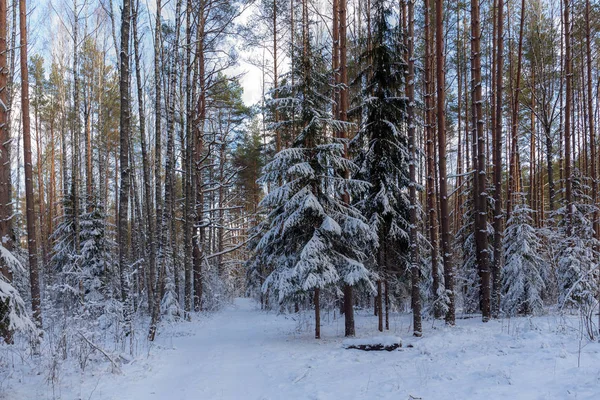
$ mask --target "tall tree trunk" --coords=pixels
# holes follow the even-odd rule
[[[504,45],[503,31],[504,25],[504,0],[498,0],[497,9],[497,36],[496,40],[497,46],[495,66],[496,73],[495,94],[495,132],[493,146],[494,182],[494,218],[493,222],[494,232],[493,261],[493,267],[492,272],[493,278],[493,289],[491,309],[492,316],[496,318],[499,314],[500,296],[500,286],[502,259],[503,215],[502,208],[502,93],[503,95]]]
[[[162,5],[162,0],[156,0],[155,30],[154,33],[154,77],[155,101],[154,105],[155,111],[154,175],[155,185],[155,227],[160,227],[162,232],[161,192],[162,182],[161,183],[162,148],[161,144],[162,138],[162,111],[161,107],[162,91],[161,73],[162,63],[162,21],[161,17]],[[160,284],[163,275],[162,270],[162,265],[157,265],[155,281],[151,282],[153,289],[154,296],[151,309],[151,320],[148,337],[150,341],[154,340],[155,335],[160,315]],[[162,242],[156,244],[159,248],[163,245]],[[158,230],[156,234],[158,240]]]
[[[519,157],[518,134],[519,112],[519,98],[521,89],[520,84],[522,63],[523,41],[523,35],[525,15],[525,0],[521,1],[521,10],[518,47],[517,54],[517,60],[516,81],[512,96],[511,113],[511,139],[510,162],[509,168],[506,218],[509,219],[513,208],[517,200],[518,193],[520,192],[520,168]]]
[[[200,312],[202,304],[202,264],[204,256],[205,229],[203,225],[204,209],[204,201],[202,165],[205,158],[203,154],[204,150],[204,127],[206,116],[206,73],[204,41],[205,37],[206,16],[204,11],[205,1],[201,0],[199,9],[198,24],[196,35],[196,53],[198,65],[199,97],[197,102],[195,135],[194,168],[196,189],[195,194],[195,222],[197,227],[195,230],[193,238],[193,264],[194,286],[194,309]]]
[[[407,79],[408,115],[408,135],[410,158],[409,170],[410,178],[409,194],[410,198],[410,237],[411,263],[410,267],[411,271],[411,293],[413,317],[413,335],[419,338],[422,334],[421,310],[420,287],[420,264],[418,234],[418,209],[416,187],[417,183],[416,168],[418,160],[415,135],[416,136],[415,128],[416,126],[414,105],[415,99],[415,85],[414,81],[415,77],[414,64],[414,0],[408,0],[408,75]]]
[[[156,247],[155,234],[156,230],[155,221],[152,204],[152,197],[150,167],[149,154],[148,156],[145,127],[145,110],[144,103],[143,86],[141,74],[141,62],[139,50],[139,38],[137,29],[137,25],[139,8],[139,0],[137,1],[133,17],[134,52],[136,69],[136,78],[138,102],[138,106],[142,159],[143,174],[144,194],[144,209],[146,214],[148,245],[148,262],[148,278],[147,289],[149,310],[152,315],[155,306],[154,287],[156,279]]]
[[[128,247],[128,222],[130,186],[130,174],[129,155],[131,123],[130,114],[130,86],[129,53],[131,14],[131,0],[123,0],[121,28],[120,65],[120,136],[120,151],[119,155],[120,177],[118,223],[119,266],[120,272],[121,296],[124,308],[125,330],[126,335],[131,334],[131,313],[129,280]]]
[[[439,293],[440,285],[440,279],[438,267],[439,261],[439,255],[438,251],[439,247],[438,232],[437,209],[437,202],[435,196],[435,181],[434,134],[435,130],[433,114],[434,104],[434,94],[433,65],[434,31],[431,27],[431,5],[433,0],[427,0],[424,8],[425,14],[425,58],[424,62],[425,96],[425,120],[426,160],[426,189],[428,221],[429,239],[431,246],[431,263],[433,284],[432,284],[434,307],[434,317],[440,318],[442,315]]]
[[[565,54],[565,62],[566,96],[564,116],[564,132],[565,154],[565,194],[567,227],[569,234],[571,233],[572,219],[572,185],[571,162],[571,127],[572,105],[573,95],[572,82],[573,78],[572,73],[571,34],[570,14],[571,0],[564,0],[564,32]]]
[[[185,77],[185,134],[185,147],[183,164],[184,174],[184,266],[185,279],[184,282],[184,306],[187,314],[192,310],[193,296],[193,273],[192,275],[193,252],[192,233],[194,220],[192,183],[193,179],[192,154],[194,148],[193,144],[192,129],[193,116],[192,107],[192,63],[191,59],[192,39],[192,28],[191,24],[192,12],[192,4],[191,0],[187,0],[186,15],[186,51],[185,66],[186,70]]]
[[[32,159],[29,106],[28,58],[27,53],[27,19],[26,0],[19,0],[20,37],[21,86],[21,102],[23,138],[24,163],[26,199],[26,212],[30,277],[33,317],[38,328],[42,328],[42,319],[39,274],[35,220],[35,201],[33,193],[33,182]]]
[[[154,106],[155,110],[155,136],[154,163],[155,195],[156,221],[155,226],[160,226],[162,215],[161,209],[162,205],[162,112],[162,83],[161,79],[162,59],[162,21],[161,17],[162,5],[162,0],[156,0],[155,32],[154,33],[154,76],[155,102]],[[156,298],[155,303],[157,305],[161,298]],[[158,293],[158,290],[155,290],[155,297]]]
[[[47,217],[45,206],[44,191],[44,184],[42,175],[43,167],[42,155],[43,151],[42,137],[39,105],[41,98],[41,96],[35,96],[36,100],[34,107],[34,120],[36,148],[36,169],[37,177],[39,212],[39,221],[40,245],[42,252],[41,261],[42,267],[47,260],[47,237],[45,220]],[[43,83],[35,81],[35,86],[34,93],[37,93],[37,84],[41,85]]]
[[[78,46],[79,42],[78,29],[78,5],[77,0],[73,0],[73,10],[74,14],[73,31],[73,41],[74,45],[73,50],[73,106],[74,110],[73,137],[71,189],[71,196],[73,210],[72,214],[73,216],[74,248],[77,255],[80,251],[80,217],[79,178],[80,174],[79,170],[80,142],[80,133],[79,108],[80,104],[79,97],[79,78],[78,69],[79,65],[78,56]]]
[[[272,26],[273,32],[273,97],[276,101],[278,95],[277,91],[278,85],[278,35],[277,37],[278,29],[278,13],[277,0],[273,0],[273,22]],[[279,129],[275,128],[275,132],[276,152],[279,152],[281,149],[281,134]],[[274,113],[274,121],[276,125],[279,120],[279,112],[277,107]]]
[[[448,310],[446,314],[446,323],[450,325],[455,325],[454,268],[452,262],[452,249],[450,241],[450,235],[448,209],[446,154],[446,127],[445,104],[445,78],[443,12],[443,0],[436,0],[436,63],[437,97],[437,119],[438,149],[439,161],[438,166],[439,174],[440,214],[441,226],[442,256],[444,264],[444,274],[446,294],[448,301]]]
[[[339,27],[339,82],[341,86],[339,89],[339,120],[345,123],[348,119],[349,96],[348,89],[347,54],[347,0],[336,0],[337,2],[339,15],[338,19]],[[352,285],[344,284],[344,306],[345,328],[345,337],[355,336],[355,327],[353,301],[353,289]],[[344,143],[344,157],[349,158],[347,138],[348,140],[348,131],[345,125],[339,134]],[[350,195],[346,191],[343,195],[343,203],[350,204]],[[344,170],[344,179],[350,179],[350,171]]]
[[[487,232],[487,182],[485,152],[485,138],[483,130],[484,126],[482,107],[483,98],[482,93],[481,62],[481,34],[479,0],[471,0],[471,49],[472,113],[473,145],[474,154],[473,158],[476,163],[475,173],[473,178],[475,215],[474,233],[476,245],[476,255],[480,280],[480,291],[482,318],[483,322],[487,322],[490,317],[490,279]]]
[[[592,199],[593,205],[598,206],[598,191],[597,168],[597,148],[594,121],[593,97],[592,80],[592,62],[591,40],[590,17],[591,9],[590,4],[590,0],[586,0],[585,24],[586,30],[586,56],[587,78],[587,107],[589,134],[591,170],[592,188]],[[600,238],[600,222],[597,208],[595,209],[593,219],[596,236]]]
[[[8,129],[8,115],[9,111],[8,88],[8,76],[9,72],[8,68],[7,59],[8,50],[7,45],[7,0],[0,0],[0,239],[0,246],[11,252],[13,246],[12,219],[13,212],[11,186],[12,188],[11,175],[10,150],[10,133]],[[13,271],[3,257],[0,257],[0,279],[11,284],[13,277]],[[12,331],[1,329],[0,334],[4,339],[6,343],[12,343]],[[8,316],[0,315],[2,320]]]
[[[585,24],[586,32],[586,55],[587,77],[587,97],[588,119],[589,133],[591,165],[592,193],[592,203],[595,207],[593,216],[594,226],[594,230],[597,238],[600,237],[600,225],[598,209],[598,187],[596,159],[597,148],[594,123],[594,117],[592,83],[592,68],[591,45],[590,12],[590,0],[586,0]],[[600,334],[600,278],[599,276],[597,295],[597,301],[599,305],[598,320],[598,331]]]

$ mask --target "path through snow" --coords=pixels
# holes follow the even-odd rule
[[[600,344],[584,342],[580,355],[576,318],[566,320],[558,317],[520,318],[482,323],[478,319],[459,320],[455,328],[447,328],[439,321],[426,323],[424,338],[415,339],[410,336],[410,315],[393,316],[389,334],[402,337],[404,348],[391,352],[366,352],[342,349],[343,319],[333,320],[333,315],[325,314],[321,341],[312,339],[311,313],[293,316],[262,312],[249,299],[237,299],[232,307],[210,316],[197,316],[195,321],[164,328],[149,356],[141,355],[130,365],[124,366],[122,375],[103,374],[83,377],[63,387],[62,399],[121,400],[207,400],[230,399],[267,400],[286,399],[388,399],[403,400],[411,398],[437,399],[600,399]],[[376,335],[376,317],[366,311],[357,313],[357,331],[360,336]],[[37,399],[51,398],[42,396],[43,388],[37,387]],[[51,393],[47,385],[45,394]]]

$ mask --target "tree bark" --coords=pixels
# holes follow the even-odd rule
[[[145,110],[144,103],[143,86],[141,74],[141,62],[139,50],[139,39],[137,28],[137,23],[139,8],[139,0],[137,0],[133,18],[134,52],[135,57],[138,106],[142,159],[144,191],[144,207],[146,214],[148,245],[148,280],[147,287],[149,312],[152,314],[155,306],[154,289],[156,278],[156,246],[155,235],[156,229],[154,212],[153,214],[151,183],[149,154],[148,156],[145,127]]]
[[[585,24],[586,30],[586,50],[587,84],[587,107],[589,134],[590,150],[592,189],[592,202],[596,207],[593,217],[594,225],[594,229],[597,237],[600,237],[600,222],[598,219],[598,191],[597,168],[597,148],[594,121],[593,95],[592,80],[592,59],[591,40],[590,17],[591,9],[590,4],[590,0],[586,0]],[[600,296],[600,288],[599,295]]]
[[[503,15],[504,7],[503,0],[498,0],[497,11],[497,46],[495,66],[496,71],[495,96],[495,105],[496,109],[495,114],[495,131],[493,147],[494,181],[494,218],[493,222],[494,232],[493,265],[493,289],[491,309],[491,313],[493,317],[498,317],[500,300],[500,274],[502,263],[503,212],[502,209],[502,107],[504,56],[504,41],[503,37],[504,19]]]
[[[446,153],[446,131],[445,98],[444,40],[443,17],[443,0],[436,0],[436,63],[437,97],[438,152],[439,158],[438,168],[439,172],[440,218],[441,222],[442,254],[444,266],[444,275],[446,294],[448,301],[448,310],[446,314],[446,323],[449,325],[455,325],[454,269],[452,262],[452,250],[450,240],[450,235],[448,211]]]
[[[415,77],[414,64],[414,0],[408,0],[408,30],[407,35],[408,45],[407,49],[408,67],[407,86],[408,108],[408,135],[410,158],[409,170],[410,180],[409,188],[410,206],[410,243],[411,297],[413,316],[413,335],[417,337],[422,336],[421,306],[420,289],[420,262],[418,236],[418,208],[416,189],[417,182],[416,169],[418,161],[417,156],[416,140],[415,139],[416,134],[415,130],[416,126],[414,105],[415,101],[415,86],[414,81]],[[387,307],[387,294],[386,296],[386,309]]]
[[[128,222],[130,187],[130,174],[129,155],[131,122],[130,113],[130,85],[129,52],[131,17],[131,0],[123,0],[121,28],[120,69],[120,79],[119,83],[120,89],[120,129],[119,133],[120,141],[119,163],[120,169],[119,205],[118,216],[118,237],[121,298],[123,303],[126,335],[131,334],[131,313],[129,280],[128,245]]]
[[[564,133],[565,155],[565,192],[567,229],[569,234],[571,233],[572,219],[572,185],[571,162],[571,125],[572,103],[573,94],[572,83],[573,78],[572,73],[571,35],[570,12],[571,0],[564,0],[564,32],[565,54],[565,72],[566,88],[565,97],[566,95],[564,118]]]
[[[437,203],[435,193],[435,167],[434,150],[435,130],[433,114],[434,104],[434,94],[433,65],[434,31],[431,27],[431,8],[432,0],[427,0],[424,10],[425,26],[425,58],[424,62],[425,96],[425,114],[426,166],[426,188],[428,223],[429,239],[431,246],[432,289],[433,293],[434,309],[434,318],[441,318],[442,314],[439,295],[440,279],[438,267],[439,261],[439,251],[437,208]]]
[[[20,35],[20,51],[21,73],[22,84],[21,85],[21,102],[23,138],[24,163],[26,200],[27,240],[28,246],[30,277],[33,317],[37,327],[42,329],[42,319],[39,274],[35,219],[35,201],[33,193],[33,180],[31,143],[30,126],[29,103],[28,61],[27,50],[27,14],[26,0],[19,0],[19,7]]]
[[[476,163],[475,174],[473,178],[475,214],[474,234],[476,245],[476,255],[480,280],[480,302],[483,322],[487,322],[490,317],[490,277],[487,232],[487,188],[485,150],[484,122],[483,118],[482,105],[483,100],[482,93],[481,62],[481,34],[479,0],[471,0],[471,72],[473,148],[474,153],[473,158]]]
[[[321,336],[320,331],[320,300],[319,302],[320,289],[315,287],[314,292],[314,298],[313,298],[315,313],[315,339],[320,339]]]
[[[8,127],[9,120],[8,117],[9,110],[8,89],[8,69],[7,56],[8,52],[7,43],[7,0],[0,0],[0,246],[5,248],[6,250],[11,251],[13,246],[13,234],[12,230],[13,216],[12,197],[11,188],[12,184],[11,179],[10,150],[11,144],[10,133]],[[12,284],[13,276],[13,271],[3,257],[0,257],[0,279]],[[6,343],[12,343],[12,331],[8,330],[0,330],[0,334]],[[0,319],[6,318],[6,315],[0,315]]]
[[[79,179],[80,173],[79,169],[80,143],[80,132],[79,109],[80,105],[79,96],[79,78],[78,69],[79,65],[78,56],[78,46],[79,42],[78,29],[78,5],[77,0],[73,0],[73,10],[74,14],[73,31],[73,41],[74,45],[73,50],[73,109],[74,116],[73,129],[73,141],[71,181],[71,188],[74,241],[74,248],[77,255],[80,251],[80,214]]]
[[[519,98],[521,89],[520,85],[522,62],[523,36],[525,13],[525,0],[521,1],[521,10],[517,59],[516,82],[513,92],[511,116],[511,142],[508,191],[507,196],[507,200],[506,219],[508,220],[516,202],[516,198],[520,190],[520,175],[521,177],[519,158],[518,133],[519,113]]]

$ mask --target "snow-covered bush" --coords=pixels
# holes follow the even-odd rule
[[[28,315],[26,305],[18,291],[8,282],[4,278],[0,272],[0,337],[6,341],[11,342],[13,332],[20,331],[29,333],[37,331],[35,327]],[[23,272],[23,268],[20,262],[0,243],[0,264],[14,272],[19,271]]]
[[[596,239],[593,227],[593,215],[597,209],[587,194],[589,188],[586,184],[586,179],[579,170],[575,168],[572,179],[572,199],[570,219],[566,204],[556,212],[561,218],[559,224],[559,232],[554,239],[558,252],[557,275],[559,298],[559,304],[563,307],[590,307],[596,302],[595,298],[598,288],[598,280],[600,264],[600,242]]]

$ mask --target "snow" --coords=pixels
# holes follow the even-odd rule
[[[122,374],[112,374],[106,361],[90,366],[82,373],[73,367],[64,371],[54,392],[47,380],[46,363],[37,364],[26,356],[24,361],[12,355],[9,378],[1,374],[4,362],[0,365],[0,399],[20,400],[39,399],[139,400],[266,399],[406,399],[412,397],[429,399],[597,399],[600,392],[600,344],[580,340],[578,317],[551,316],[494,320],[484,324],[478,318],[458,319],[455,327],[445,327],[442,321],[424,321],[424,338],[411,337],[410,314],[391,314],[390,331],[383,334],[385,340],[402,340],[403,348],[390,352],[347,351],[343,347],[344,320],[323,310],[322,340],[313,339],[312,311],[287,315],[260,311],[255,303],[248,299],[237,299],[227,310],[211,315],[195,314],[192,321],[162,327],[156,342],[147,351],[142,351],[129,363],[122,366]],[[357,334],[367,338],[380,336],[372,310],[357,310]],[[6,347],[0,347],[1,360],[5,360]]]

